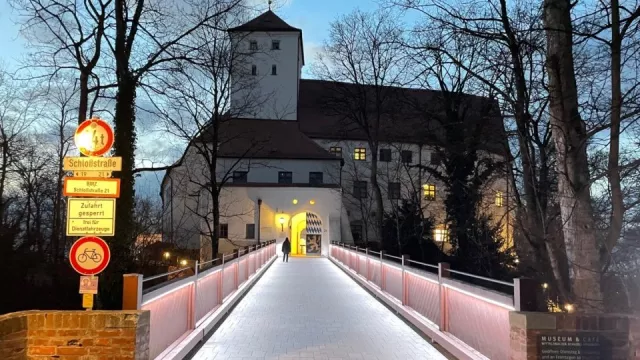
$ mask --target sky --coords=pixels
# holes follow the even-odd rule
[[[310,70],[313,60],[327,38],[330,24],[334,20],[358,8],[364,11],[374,10],[378,5],[378,0],[325,0],[321,1],[303,0],[274,0],[272,7],[275,13],[292,26],[303,29],[303,41],[306,65],[303,69],[303,77],[310,77]],[[8,1],[0,1],[0,63],[10,70],[19,66],[21,58],[28,53],[28,45],[21,35],[18,14],[9,6]],[[152,173],[144,173],[136,179],[136,190],[139,195],[155,197],[159,194],[160,183],[164,174],[162,171]],[[149,138],[158,139],[151,135],[146,139],[140,136],[138,148],[147,149],[148,153],[157,153],[163,149],[158,149],[158,142]],[[250,0],[266,11],[268,6],[268,0]],[[174,151],[163,158],[175,160],[180,156]],[[144,130],[137,133],[144,135]]]

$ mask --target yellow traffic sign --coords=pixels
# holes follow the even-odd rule
[[[74,177],[95,178],[111,178],[112,176],[112,172],[110,171],[73,171],[73,175]]]
[[[64,157],[63,170],[68,171],[122,171],[122,157]]]
[[[114,236],[115,232],[115,199],[93,199],[69,198],[67,206],[67,225],[66,236],[85,236],[89,235],[108,236]]]
[[[82,307],[88,310],[92,309],[94,305],[94,296],[93,294],[85,293],[83,294]]]
[[[63,192],[64,196],[92,197],[109,198],[118,198],[120,194],[120,179],[104,178],[78,178],[74,177],[70,178],[64,178],[64,185]]]

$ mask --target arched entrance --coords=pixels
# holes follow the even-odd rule
[[[321,253],[321,245],[322,223],[321,218],[313,212],[302,212],[293,216],[290,221],[291,237],[291,255],[314,255],[319,256]]]

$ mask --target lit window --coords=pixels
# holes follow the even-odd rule
[[[503,193],[500,191],[496,191],[495,198],[495,204],[497,207],[501,207],[503,206],[503,202],[504,198],[503,197]]]
[[[258,50],[258,45],[256,40],[251,40],[249,44],[249,49],[252,50]]]
[[[334,155],[339,158],[342,158],[342,148],[340,147],[330,147],[330,153]]]
[[[425,200],[429,200],[431,201],[435,200],[436,196],[436,186],[433,184],[424,184],[423,187],[423,195],[425,199]]]
[[[274,50],[280,50],[280,41],[278,40],[272,40],[272,42],[271,49]]]
[[[366,160],[366,149],[364,148],[355,148],[354,153],[354,159],[357,160],[363,161]]]
[[[255,75],[253,76],[257,75],[257,67],[256,65],[252,65],[252,75]]]
[[[277,67],[276,65],[272,65],[272,68],[271,75],[277,75]]]
[[[448,230],[444,225],[440,225],[434,229],[434,240],[437,242],[448,242],[449,240],[449,234]]]

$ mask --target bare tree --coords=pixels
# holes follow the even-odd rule
[[[101,85],[98,72],[104,37],[109,25],[108,23],[113,13],[112,0],[90,0],[81,2],[68,0],[57,1],[39,0],[11,0],[10,4],[19,11],[22,21],[22,31],[35,47],[36,51],[30,54],[31,59],[27,65],[25,70],[37,72],[29,76],[39,79],[47,79],[51,82],[56,82],[55,78],[71,74],[79,79],[77,119],[78,124],[84,121],[93,108],[90,102],[94,104],[98,99],[100,90],[109,88]]]
[[[365,13],[357,10],[331,24],[329,39],[325,45],[314,72],[321,79],[335,82],[330,93],[323,100],[325,104],[324,108],[332,115],[342,117],[344,129],[354,128],[363,134],[371,154],[369,180],[371,184],[375,201],[375,237],[381,240],[384,205],[378,178],[378,153],[380,141],[385,129],[382,118],[389,116],[394,110],[393,106],[397,103],[391,86],[404,84],[406,65],[400,45],[401,32],[393,15],[388,12]]]
[[[155,78],[155,85],[146,87],[163,100],[154,101],[157,112],[165,122],[166,132],[188,144],[183,166],[174,169],[171,177],[178,178],[177,184],[190,193],[182,197],[190,214],[199,220],[198,228],[202,244],[201,261],[210,260],[218,251],[221,217],[243,216],[246,212],[227,209],[222,199],[225,185],[233,180],[235,171],[248,171],[250,167],[262,166],[260,161],[252,161],[251,157],[265,147],[269,140],[257,133],[258,129],[243,129],[241,124],[234,120],[242,114],[251,113],[262,105],[265,99],[252,92],[260,78],[250,74],[250,60],[256,55],[256,51],[250,51],[243,35],[230,36],[225,30],[245,19],[246,12],[239,8],[211,20],[206,27],[202,27],[193,31],[189,45],[193,50],[193,56],[181,62],[175,71]],[[232,92],[238,92],[246,96],[235,96],[231,104]]]

